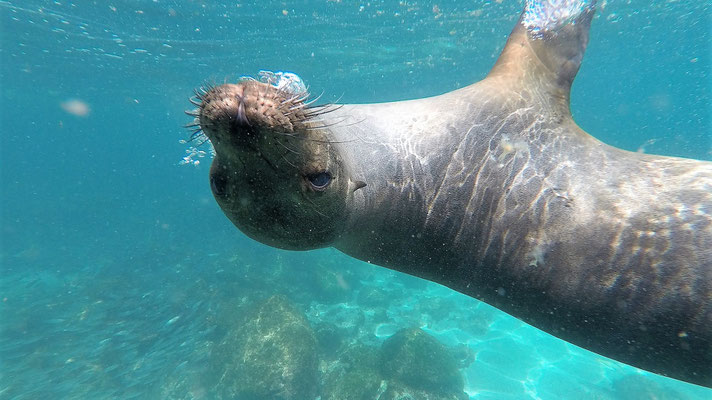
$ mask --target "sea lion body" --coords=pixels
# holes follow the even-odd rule
[[[662,372],[675,369],[674,376],[692,376],[712,365],[712,302],[710,298],[712,247],[712,163],[626,152],[601,143],[573,125],[542,121],[535,109],[497,99],[502,93],[485,84],[468,88],[468,94],[455,92],[416,103],[408,102],[340,110],[377,126],[404,128],[376,130],[366,122],[349,127],[346,136],[364,137],[371,145],[344,143],[342,153],[354,155],[355,175],[376,187],[355,192],[358,214],[351,217],[353,224],[333,246],[351,256],[437,282],[479,299],[556,336],[590,350],[648,370]],[[467,96],[490,99],[486,104],[456,103]],[[481,120],[483,115],[508,115],[502,119]],[[373,107],[388,110],[375,119]],[[426,119],[433,114],[441,117],[439,124]],[[417,113],[419,107],[434,113]]]
[[[499,60],[486,79],[468,87],[431,98],[383,104],[347,105],[329,112],[311,111],[310,117],[298,118],[293,115],[310,109],[299,105],[296,96],[262,83],[250,81],[214,88],[200,95],[199,124],[217,150],[210,178],[216,199],[229,218],[246,234],[266,244],[289,249],[306,249],[331,246],[359,259],[434,281],[484,301],[551,334],[595,352],[658,373],[712,387],[712,163],[628,152],[607,146],[581,130],[570,116],[567,97],[586,45],[592,8],[569,26],[548,37],[536,37],[520,20]],[[277,122],[274,111],[281,108],[291,123]]]

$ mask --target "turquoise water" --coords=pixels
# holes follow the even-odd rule
[[[429,2],[285,1],[259,2],[145,1],[85,2],[23,0],[0,2],[1,162],[0,399],[117,398],[212,398],[203,378],[215,360],[212,350],[229,330],[241,327],[230,315],[239,301],[248,302],[277,293],[286,295],[314,326],[327,323],[340,328],[341,341],[359,341],[376,347],[400,328],[419,326],[448,346],[465,346],[477,356],[462,372],[470,399],[700,399],[712,397],[712,391],[646,373],[592,354],[551,337],[481,303],[438,286],[349,259],[333,250],[299,253],[274,250],[248,240],[229,223],[211,197],[207,178],[209,158],[194,166],[178,165],[185,152],[187,98],[201,82],[230,80],[263,69],[296,71],[325,101],[366,102],[407,99],[442,93],[482,79],[495,60],[522,8],[520,1],[447,1]],[[632,1],[607,3],[594,20],[589,48],[572,94],[572,111],[580,125],[599,139],[624,149],[712,160],[711,97],[712,5],[709,1]],[[359,294],[374,288],[385,294],[383,302],[365,305]]]

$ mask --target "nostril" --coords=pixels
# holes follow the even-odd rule
[[[238,126],[250,126],[249,122],[246,115],[244,98],[241,96],[235,96],[238,103],[237,111],[234,117],[234,124]]]

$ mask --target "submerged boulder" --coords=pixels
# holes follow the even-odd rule
[[[446,346],[430,335],[418,328],[400,330],[382,344],[380,359],[381,369],[384,376],[397,383],[401,383],[410,388],[425,391],[442,396],[461,395],[464,389],[464,382],[458,367],[458,363]],[[398,388],[398,384],[389,386],[393,388]]]
[[[318,342],[318,346],[322,358],[327,359],[331,359],[338,355],[340,348],[344,345],[344,341],[347,337],[339,328],[338,326],[328,322],[322,322],[315,325],[315,334]]]
[[[445,393],[435,392],[419,389],[415,389],[400,382],[391,380],[389,381],[385,390],[378,398],[380,400],[469,400],[469,396],[463,392],[454,393],[456,392]]]
[[[465,400],[469,398],[463,391],[464,385],[458,362],[449,349],[430,335],[419,329],[406,329],[398,332],[385,341],[380,349],[359,344],[353,344],[337,355],[335,363],[329,363],[321,396],[321,400]]]
[[[377,366],[378,360],[378,349],[360,344],[355,344],[348,347],[345,351],[338,355],[338,363],[327,373],[321,397],[322,400],[370,400],[379,398],[379,393],[382,392],[383,379]]]
[[[314,399],[316,395],[318,373],[317,343],[314,332],[303,314],[292,306],[284,296],[272,296],[257,307],[251,317],[246,320],[244,324],[231,330],[215,352],[215,364],[219,366],[215,391],[218,397],[225,399],[256,400],[307,400]]]

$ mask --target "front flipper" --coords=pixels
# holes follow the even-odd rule
[[[551,103],[554,112],[570,117],[569,104],[570,88],[580,66],[587,45],[591,20],[595,11],[595,0],[527,0],[526,7],[510,36],[499,58],[487,78],[497,80],[516,91],[526,91],[546,94]]]

